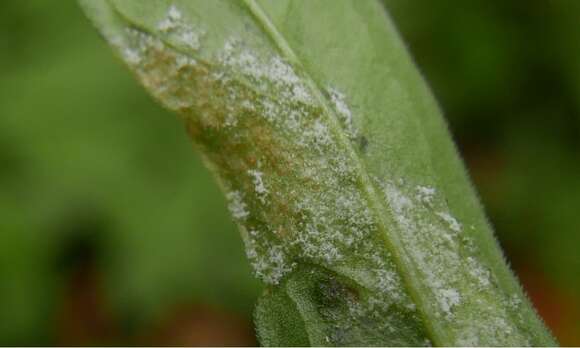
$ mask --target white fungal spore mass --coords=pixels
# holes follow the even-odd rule
[[[435,312],[440,320],[452,322],[454,327],[466,328],[457,332],[457,344],[479,345],[479,338],[491,334],[498,338],[498,345],[502,336],[513,334],[518,331],[509,317],[509,299],[505,299],[501,307],[487,304],[484,299],[499,296],[493,284],[494,280],[490,271],[476,256],[478,252],[470,236],[463,230],[462,225],[452,214],[444,198],[434,186],[414,185],[408,180],[382,180],[375,178],[375,182],[381,187],[386,200],[390,205],[396,222],[399,228],[402,243],[431,292],[434,303],[428,303],[429,309]],[[492,321],[481,320],[482,317],[497,319]]]
[[[239,191],[232,191],[227,194],[226,197],[229,202],[228,209],[229,207],[230,212],[234,218],[238,220],[242,220],[246,218],[249,214],[247,210],[246,204],[243,202],[242,195]]]
[[[174,40],[188,48],[194,50],[199,50],[201,46],[201,38],[205,35],[205,31],[190,25],[181,12],[175,5],[171,5],[168,10],[165,18],[163,19],[157,24],[157,28],[163,33],[169,36],[169,38]]]
[[[460,223],[452,216],[449,213],[445,212],[439,212],[436,214],[444,220],[444,221],[448,223],[450,228],[454,231],[457,232],[461,232],[462,227]]]
[[[266,197],[269,191],[265,187],[263,179],[262,180],[263,173],[257,170],[249,170],[248,173],[252,178],[254,186],[255,191],[258,196],[258,198],[261,202],[265,204],[266,202]]]
[[[354,138],[357,134],[354,124],[352,112],[346,102],[346,98],[344,94],[340,92],[335,88],[329,88],[328,91],[330,96],[330,100],[345,129],[350,137]]]
[[[416,197],[418,200],[426,204],[432,204],[436,191],[433,187],[423,186],[419,185],[416,189],[417,192]]]

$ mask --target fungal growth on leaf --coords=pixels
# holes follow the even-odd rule
[[[552,345],[552,341],[506,267],[456,153],[435,103],[414,67],[382,7],[373,1],[342,0],[337,2],[285,1],[193,1],[81,0],[86,12],[153,97],[182,118],[194,143],[224,190],[231,216],[239,226],[253,271],[268,287],[256,310],[257,331],[263,344],[270,345]]]

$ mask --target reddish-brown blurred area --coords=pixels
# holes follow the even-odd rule
[[[73,1],[0,1],[0,345],[256,345],[250,313],[261,288],[251,275],[237,231],[227,215],[223,198],[192,149],[179,121],[152,102],[117,61]],[[580,107],[580,1],[423,0],[384,0],[440,104],[506,255],[539,312],[563,345],[580,345]]]

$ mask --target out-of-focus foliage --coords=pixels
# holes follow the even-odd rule
[[[227,214],[222,196],[192,150],[181,123],[153,103],[114,58],[73,1],[28,0],[0,2],[0,344],[130,344],[213,343],[253,344],[248,325],[252,307],[259,290],[243,255],[241,241]],[[580,345],[580,257],[577,249],[580,244],[580,84],[580,2],[572,0],[534,1],[385,0],[444,110],[501,241],[531,295],[562,344]]]
[[[93,272],[98,284],[85,290],[90,293],[103,292],[102,299],[90,309],[92,299],[85,299],[88,319],[110,328],[102,330],[105,337],[87,337],[108,343],[116,330],[129,331],[129,337],[142,335],[184,304],[208,303],[249,318],[258,289],[247,264],[239,236],[228,216],[222,196],[194,153],[182,125],[148,98],[100,40],[74,2],[48,2],[40,1],[4,2],[0,6],[1,79],[0,90],[0,344],[23,344],[68,343],[67,336],[75,327],[60,327],[81,314],[71,312],[70,306],[84,307],[69,293],[71,287],[83,287],[86,281],[77,279],[76,273]],[[105,314],[90,313],[94,309]]]

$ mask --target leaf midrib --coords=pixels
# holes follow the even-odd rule
[[[338,117],[318,85],[307,71],[290,45],[272,22],[259,4],[254,0],[241,0],[254,20],[264,31],[273,44],[278,48],[288,63],[293,67],[296,72],[300,72],[300,76],[313,94],[315,99],[323,109],[328,118],[330,129],[337,138],[340,144],[346,151],[359,176],[360,185],[367,199],[370,208],[375,214],[380,235],[393,258],[403,282],[410,296],[415,303],[430,340],[436,345],[448,345],[452,343],[445,331],[437,328],[433,319],[429,314],[420,291],[420,285],[411,266],[407,266],[406,260],[411,260],[400,255],[406,253],[397,235],[389,235],[386,222],[380,213],[385,211],[393,212],[385,207],[389,204],[378,197],[375,188],[372,184],[371,177],[353,147],[351,142],[342,131]]]

